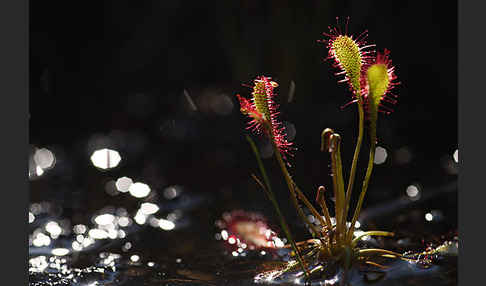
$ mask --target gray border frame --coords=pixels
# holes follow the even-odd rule
[[[0,46],[1,51],[0,55],[1,87],[2,100],[0,105],[1,123],[1,150],[0,154],[2,171],[0,175],[2,182],[2,206],[0,210],[0,216],[3,220],[1,240],[3,258],[2,277],[3,284],[16,285],[28,285],[28,222],[27,218],[28,202],[28,178],[27,174],[28,150],[28,64],[28,0],[11,0],[9,1],[0,1],[0,34],[2,38]],[[6,282],[6,280],[14,280],[15,282]]]
[[[3,192],[9,192],[0,213],[5,218],[12,218],[8,227],[15,230],[19,237],[10,234],[2,237],[2,244],[6,246],[4,251],[8,252],[8,266],[2,268],[8,271],[3,277],[8,278],[16,277],[19,283],[9,283],[13,285],[26,285],[28,280],[27,266],[28,246],[26,234],[27,230],[28,183],[27,176],[28,124],[28,1],[24,0],[0,1],[1,20],[0,33],[3,38],[2,44],[1,63],[3,104],[1,106],[3,136],[1,141],[3,146],[3,174]],[[474,224],[481,226],[483,217],[481,211],[486,200],[480,179],[483,171],[481,159],[486,145],[481,132],[483,121],[479,116],[484,113],[484,94],[481,88],[486,64],[483,28],[485,5],[482,1],[458,1],[458,23],[459,27],[458,44],[458,67],[459,93],[458,112],[460,157],[459,192],[459,227],[460,243],[459,266],[459,285],[476,285],[483,265],[475,260],[482,258],[478,251],[482,249],[482,237],[478,232],[480,228],[474,228]],[[438,108],[440,108],[440,98],[438,98]],[[424,32],[433,32],[425,29]]]
[[[458,106],[458,127],[459,157],[460,171],[459,176],[458,213],[459,231],[458,285],[479,285],[483,283],[484,262],[481,261],[484,256],[484,237],[479,233],[482,229],[484,216],[482,212],[485,207],[485,197],[484,184],[481,180],[484,176],[484,158],[486,142],[484,138],[484,119],[485,95],[482,85],[485,81],[484,67],[486,67],[484,37],[482,31],[485,26],[484,19],[485,3],[481,1],[458,1],[458,85],[459,89]]]

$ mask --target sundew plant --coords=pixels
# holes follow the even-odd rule
[[[277,96],[274,91],[279,85],[269,77],[259,76],[253,82],[253,88],[250,99],[236,95],[240,103],[242,113],[250,119],[248,129],[269,139],[274,150],[274,154],[290,192],[290,198],[297,213],[310,231],[312,238],[302,242],[295,242],[278,204],[258,151],[253,141],[247,136],[249,142],[257,160],[261,176],[252,175],[271,201],[278,215],[282,227],[293,251],[291,253],[294,258],[275,269],[263,272],[256,277],[255,281],[270,281],[276,278],[291,275],[293,279],[308,281],[315,278],[324,278],[331,274],[332,269],[341,269],[345,278],[348,270],[361,263],[380,268],[386,267],[379,262],[384,258],[390,259],[403,258],[401,254],[383,249],[359,247],[358,243],[364,236],[394,236],[392,232],[375,230],[355,232],[355,225],[359,216],[372,174],[377,140],[377,124],[380,113],[390,114],[391,110],[389,106],[396,103],[396,95],[390,93],[398,83],[388,49],[382,52],[376,51],[374,44],[367,43],[367,31],[356,37],[348,34],[347,25],[344,33],[340,28],[330,27],[325,39],[318,42],[324,43],[328,51],[328,58],[337,70],[336,76],[340,77],[339,82],[344,82],[349,89],[351,100],[348,104],[355,104],[358,112],[358,136],[352,161],[346,184],[343,164],[341,160],[341,135],[328,127],[321,132],[321,151],[330,153],[332,177],[332,189],[335,200],[333,218],[324,195],[328,188],[321,186],[317,189],[316,202],[320,210],[318,211],[293,179],[289,171],[289,159],[295,149],[292,143],[287,140],[284,128],[279,120],[278,106],[273,99]],[[362,182],[357,204],[351,209],[351,199],[355,185],[357,163],[365,137],[369,148],[368,163],[365,175]],[[300,205],[304,204],[320,223],[319,227],[310,222]]]

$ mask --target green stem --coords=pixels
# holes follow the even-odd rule
[[[365,255],[370,256],[368,255],[382,254],[386,254],[400,257],[404,256],[402,254],[387,250],[381,249],[360,249],[362,250],[358,250],[358,255]]]
[[[337,237],[338,240],[345,239],[345,234],[342,238],[342,234],[344,234],[345,227],[344,210],[345,206],[344,205],[344,185],[342,171],[342,166],[340,152],[340,136],[337,134],[332,134],[330,138],[330,143],[331,157],[333,177],[332,176],[335,197],[336,201],[335,205],[336,227],[338,236]]]
[[[356,145],[352,163],[349,180],[348,185],[346,192],[346,197],[344,215],[347,219],[349,209],[350,199],[354,183],[356,173],[356,169],[359,155],[362,143],[364,130],[364,116],[363,103],[362,98],[360,92],[357,93],[358,104],[359,126],[359,131]]]
[[[338,190],[339,200],[340,204],[339,209],[341,221],[341,228],[343,236],[343,239],[345,239],[346,222],[345,209],[346,209],[344,187],[345,189],[344,183],[342,167],[341,152],[340,153],[341,143],[341,138],[338,134],[334,134],[331,138],[334,142],[335,147],[334,154],[335,152],[336,168],[336,173],[338,181],[338,185],[339,189]]]
[[[325,190],[324,186],[320,186],[318,189],[317,194],[317,200],[318,204],[320,204],[322,210],[329,230],[332,230],[332,224],[328,208],[327,207],[327,203],[326,205],[324,194]]]
[[[267,188],[263,188],[268,197],[272,203],[276,211],[280,221],[282,227],[288,240],[292,246],[296,254],[297,259],[303,270],[307,278],[308,274],[303,261],[300,253],[292,236],[284,217],[281,212],[279,206],[277,202],[274,194],[271,188],[270,182],[267,175],[262,161],[261,160],[260,155],[252,139],[247,135],[246,138],[250,144],[251,147],[256,157],[259,168]]]
[[[355,247],[356,245],[363,237],[368,236],[394,236],[394,233],[390,232],[382,231],[367,231],[358,236],[352,240],[352,246]]]
[[[376,131],[371,130],[371,142],[369,158],[368,165],[363,183],[362,188],[358,202],[353,216],[348,234],[348,240],[350,241],[352,240],[355,224],[359,216],[364,199],[369,183],[370,178],[372,173],[374,162],[375,153],[376,145]]]

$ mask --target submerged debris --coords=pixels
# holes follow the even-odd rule
[[[239,250],[240,253],[247,249],[249,250],[270,249],[280,248],[284,246],[284,241],[278,237],[275,231],[270,228],[265,218],[260,214],[252,212],[248,212],[241,210],[232,210],[234,211],[224,213],[221,219],[216,222],[217,227],[221,230],[219,236],[229,248]]]

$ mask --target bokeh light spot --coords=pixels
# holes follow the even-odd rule
[[[141,211],[137,211],[136,215],[134,217],[135,222],[140,225],[142,225],[146,223],[147,216],[142,213]]]
[[[418,199],[420,196],[420,192],[418,187],[414,185],[411,185],[407,187],[406,192],[407,196],[411,199]]]
[[[77,234],[82,234],[86,232],[87,228],[85,225],[81,224],[78,224],[73,227],[73,231]]]
[[[51,250],[51,252],[53,255],[60,256],[64,256],[68,254],[69,254],[70,251],[68,249],[64,248],[55,248]]]
[[[128,177],[125,176],[118,179],[117,180],[115,184],[118,191],[121,192],[125,193],[128,192],[130,187],[133,183],[132,179]]]
[[[115,196],[119,194],[119,193],[116,187],[116,182],[113,180],[109,180],[111,181],[106,182],[104,188],[107,194],[112,195],[110,196]]]
[[[53,153],[49,150],[45,148],[41,148],[36,150],[34,155],[33,158],[37,166],[43,169],[48,169],[53,167],[55,163],[55,157]]]
[[[50,233],[53,238],[55,238],[61,234],[62,233],[62,229],[57,222],[53,221],[51,221],[47,223],[45,227],[46,231]]]
[[[42,168],[40,166],[36,166],[36,174],[38,177],[42,176],[44,172]]]
[[[108,238],[108,233],[105,231],[101,229],[91,229],[88,233],[91,238],[96,239],[104,239]]]
[[[141,206],[140,210],[143,214],[148,215],[156,213],[159,209],[159,208],[156,204],[150,203],[142,203]]]
[[[377,164],[381,164],[385,162],[387,157],[387,152],[385,148],[378,146],[377,148],[376,146],[375,152],[374,163]]]
[[[159,222],[159,227],[164,230],[168,230],[167,231],[171,230],[175,228],[175,224],[172,221],[164,219],[160,219]]]
[[[122,227],[125,227],[130,225],[131,223],[130,219],[127,217],[120,217],[118,220],[118,225]]]
[[[42,233],[38,233],[37,235],[32,242],[34,246],[38,247],[47,246],[51,243],[51,241],[50,237]]]
[[[120,155],[117,151],[104,148],[106,149],[102,149],[94,151],[90,159],[95,167],[102,169],[109,169],[113,168],[117,166],[121,160],[121,156]]]
[[[171,199],[173,199],[177,197],[180,191],[175,187],[173,186],[165,188],[163,193],[164,197],[170,200]]]
[[[143,183],[138,182],[130,185],[129,189],[129,193],[134,197],[139,198],[143,198],[149,195],[150,191],[151,191],[149,186],[148,185]]]
[[[111,214],[101,214],[103,215],[98,215],[94,220],[96,224],[101,225],[109,225],[113,224],[114,220],[115,220],[115,216]]]
[[[404,146],[396,151],[395,154],[395,160],[398,165],[404,165],[410,163],[412,160],[412,153],[410,149],[406,146]]]

